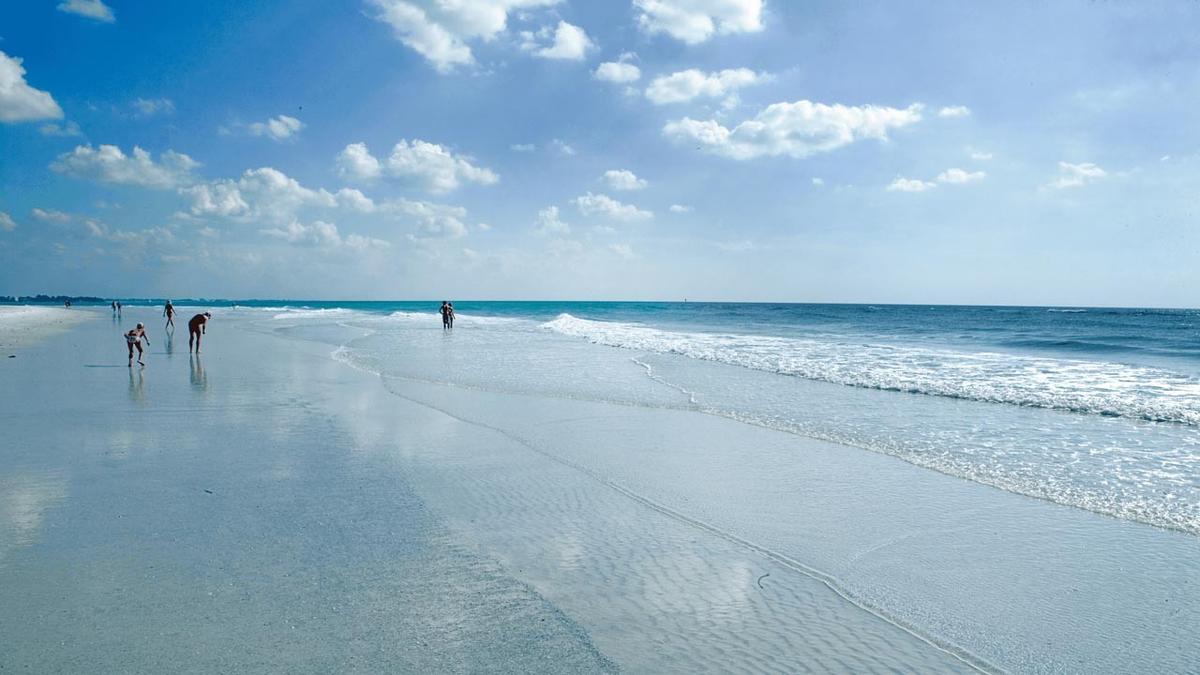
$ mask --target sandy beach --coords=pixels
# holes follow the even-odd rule
[[[121,323],[103,318],[48,337],[0,366],[0,410],[7,436],[0,462],[0,669],[38,672],[389,671],[420,672],[721,672],[1184,672],[1195,662],[1194,630],[1200,620],[1200,550],[1191,536],[1026,497],[924,469],[897,459],[686,410],[500,391],[376,375],[338,360],[339,347],[371,333],[348,322],[283,322],[217,312],[199,356],[187,354],[185,330],[164,336],[155,309],[127,308]],[[120,334],[137,320],[153,326],[147,368],[128,369]],[[431,348],[454,348],[448,337]]]
[[[0,306],[0,356],[6,357],[11,353],[63,331],[80,322],[95,318],[99,315],[96,311],[39,306]]]

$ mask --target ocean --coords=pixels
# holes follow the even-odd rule
[[[333,357],[382,376],[488,390],[691,410],[897,457],[915,465],[1007,491],[1162,528],[1200,534],[1200,310],[964,306],[601,302],[458,302],[455,330],[443,334],[435,302],[180,301],[176,304],[212,307],[219,322],[221,311],[258,318],[270,330],[315,332],[325,325],[356,329],[357,338],[337,337]]]

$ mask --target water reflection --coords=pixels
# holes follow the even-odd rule
[[[144,388],[144,376],[142,367],[131,367],[129,370],[129,392],[131,400],[138,403],[144,403],[146,399]]]
[[[166,334],[165,350],[167,355],[169,356],[173,354],[173,338],[174,332],[173,327],[167,329]]]
[[[17,472],[0,476],[0,563],[14,549],[32,544],[37,540],[46,510],[63,502],[66,496],[67,482],[59,471],[40,471],[36,472]]]
[[[208,383],[207,376],[203,368],[200,355],[193,352],[190,356],[190,379],[192,386],[201,391],[207,391],[208,387]]]

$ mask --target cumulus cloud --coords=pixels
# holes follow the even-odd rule
[[[35,218],[44,222],[49,222],[61,224],[69,223],[72,219],[72,215],[62,211],[51,209],[32,208],[31,215]]]
[[[604,173],[604,180],[611,189],[628,191],[633,190],[639,190],[644,188],[648,185],[647,181],[636,176],[632,171],[623,169],[619,170],[609,170]]]
[[[818,187],[824,186],[825,182],[822,178],[818,177],[814,177],[810,180],[812,185]]]
[[[294,220],[285,226],[259,230],[262,234],[283,240],[290,243],[311,245],[329,249],[346,248],[362,251],[373,248],[386,248],[390,246],[388,241],[352,234],[343,237],[335,224],[319,220],[307,225]]]
[[[175,105],[170,99],[164,98],[151,99],[137,98],[132,104],[136,114],[140,117],[150,117],[160,114],[169,115],[175,113]]]
[[[45,124],[39,127],[39,131],[43,136],[60,137],[77,137],[83,134],[78,124],[72,121],[62,125],[51,123]]]
[[[739,68],[706,73],[697,69],[690,69],[655,78],[647,88],[645,94],[650,101],[657,105],[685,102],[698,98],[716,98],[732,94],[741,88],[761,83],[770,78],[765,74],[761,74],[745,68]]]
[[[980,181],[984,179],[987,174],[983,171],[969,172],[960,168],[951,168],[940,173],[936,179],[938,183],[962,184]]]
[[[692,212],[693,208],[690,206],[676,204],[672,204],[669,208],[670,212],[679,214]]]
[[[489,169],[476,166],[468,156],[454,154],[443,146],[417,139],[410,141],[403,139],[394,146],[390,156],[383,163],[371,155],[364,143],[349,144],[338,156],[339,171],[346,177],[367,180],[383,174],[394,177],[414,181],[432,193],[446,193],[458,188],[464,182],[486,185],[495,184],[499,179],[498,175]]]
[[[395,0],[367,0],[366,4],[373,9],[374,18],[389,25],[400,42],[422,55],[440,72],[451,72],[455,67],[472,65],[476,62],[468,42],[477,40],[490,41],[506,28],[508,13],[514,10],[556,5],[559,0]]]
[[[13,231],[17,226],[17,224],[11,216],[6,212],[0,211],[0,230],[7,231]]]
[[[17,122],[46,119],[62,119],[63,111],[48,92],[33,88],[25,80],[26,71],[22,64],[23,60],[0,51],[0,122]]]
[[[556,138],[551,141],[559,153],[565,156],[573,156],[577,154],[577,152],[575,148],[564,141]]]
[[[897,177],[886,187],[886,191],[914,192],[922,192],[936,188],[938,184],[931,182],[923,181],[919,179],[909,179],[901,177]]]
[[[1107,176],[1107,172],[1095,164],[1088,162],[1076,164],[1060,161],[1058,164],[1060,172],[1059,176],[1047,186],[1056,189],[1061,189],[1082,186]]]
[[[965,117],[970,115],[971,111],[968,107],[959,105],[961,106],[949,106],[940,108],[937,113],[937,116],[943,118],[952,118]]]
[[[693,142],[703,151],[737,160],[745,160],[766,156],[784,156],[799,158],[830,151],[863,139],[887,140],[889,130],[906,127],[921,120],[922,104],[914,104],[905,109],[870,105],[862,106],[830,105],[803,100],[792,103],[771,104],[752,119],[744,121],[730,130],[714,120],[703,121],[686,118],[666,124],[663,130],[664,135],[679,142]]]
[[[348,144],[339,154],[337,158],[338,172],[344,177],[362,180],[372,180],[379,177],[382,172],[382,166],[378,159],[371,155],[365,143]]]
[[[568,60],[583,60],[589,51],[594,48],[594,44],[582,28],[560,20],[553,32],[548,26],[536,32],[522,32],[522,49],[542,58]]]
[[[638,13],[637,20],[641,29],[649,34],[665,33],[674,38],[689,44],[697,44],[708,40],[715,34],[726,34],[756,32],[762,30],[763,0],[634,0],[634,7]]]
[[[57,10],[86,17],[98,21],[106,23],[111,23],[115,21],[115,17],[111,9],[100,0],[66,0],[58,5]]]
[[[547,235],[565,235],[570,233],[570,226],[560,218],[559,210],[557,206],[550,206],[539,211],[535,223],[535,231],[540,234]]]
[[[572,200],[582,214],[586,216],[599,215],[617,220],[628,222],[646,220],[654,217],[652,212],[640,209],[636,206],[622,203],[604,194],[594,194],[590,192]]]
[[[468,235],[468,228],[463,221],[467,215],[467,210],[461,207],[414,200],[398,199],[386,202],[379,207],[381,211],[388,214],[404,217],[413,221],[416,225],[418,233],[417,239],[457,239]]]
[[[305,208],[321,208],[330,209],[342,206],[353,208],[360,201],[344,192],[335,195],[323,189],[312,189],[303,186],[295,179],[272,167],[262,167],[246,171],[237,181],[225,179],[183,188],[181,192],[192,199],[190,213],[195,216],[218,216],[247,221],[284,223],[295,219],[298,212]],[[359,196],[366,199],[361,193],[354,191]]]
[[[305,126],[299,119],[285,115],[280,115],[265,122],[258,122],[250,124],[248,128],[250,134],[255,136],[266,137],[278,142],[288,140],[300,132]]]
[[[629,52],[621,54],[617,61],[604,62],[599,65],[593,73],[593,77],[598,80],[612,83],[623,84],[634,82],[640,79],[641,72],[639,67],[630,62],[636,58],[636,54]]]
[[[119,147],[112,145],[101,145],[97,148],[88,145],[76,147],[73,151],[61,155],[49,166],[55,172],[107,183],[134,185],[162,189],[174,188],[193,182],[192,172],[199,164],[187,155],[169,150],[162,152],[157,163],[147,151],[135,146],[130,155],[124,154]]]

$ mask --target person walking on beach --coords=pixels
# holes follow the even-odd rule
[[[175,312],[172,302],[168,299],[166,302],[164,309],[164,315],[167,318],[166,327],[174,329],[173,317]]]
[[[111,307],[113,316],[116,317],[117,313],[117,304],[115,300],[111,302]]]
[[[195,353],[199,353],[200,347],[201,335],[205,334],[207,320],[212,317],[210,312],[203,312],[205,313],[195,315],[189,322],[188,326],[189,332],[189,353],[191,353],[194,345]]]
[[[119,301],[115,301],[117,316],[120,317],[121,315],[122,307],[122,303]]]
[[[443,323],[444,330],[450,329],[452,327],[453,315],[452,307],[448,301],[443,301],[440,311]]]
[[[146,366],[142,359],[143,349],[141,342],[144,339],[148,347],[150,343],[148,337],[145,332],[143,323],[138,323],[136,327],[125,334],[128,349],[129,367],[133,365],[134,348],[136,347],[138,354],[138,361],[139,365]]]

